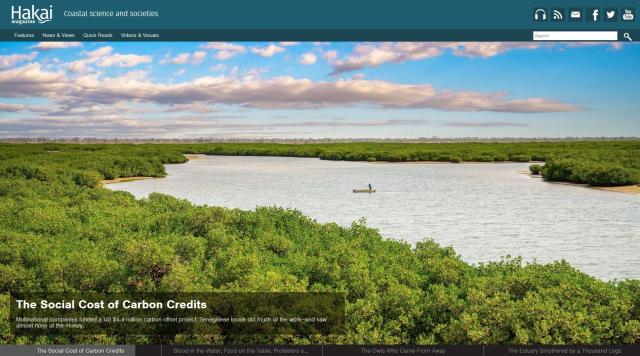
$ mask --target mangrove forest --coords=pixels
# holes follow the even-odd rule
[[[384,143],[292,144],[0,144],[0,343],[32,344],[133,343],[153,342],[146,336],[115,337],[110,335],[17,337],[9,332],[9,293],[20,291],[66,292],[243,291],[340,291],[346,296],[344,333],[325,336],[265,336],[259,340],[213,334],[197,336],[177,335],[169,342],[211,344],[254,342],[286,344],[640,344],[640,280],[603,281],[585,274],[563,261],[548,264],[524,263],[516,257],[474,266],[463,262],[452,248],[440,246],[427,238],[414,245],[383,237],[361,220],[348,227],[318,223],[297,211],[265,206],[251,211],[198,205],[156,192],[144,199],[135,199],[131,194],[102,188],[102,180],[137,176],[164,177],[166,163],[186,163],[185,154],[294,156],[353,161],[542,162],[539,171],[546,179],[600,185],[640,184],[640,141],[612,141],[600,142],[402,144]]]

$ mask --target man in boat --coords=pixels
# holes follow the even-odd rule
[[[372,186],[370,182],[368,185],[368,189],[371,190],[372,190]]]

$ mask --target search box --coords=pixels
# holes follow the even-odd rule
[[[618,41],[618,31],[533,31],[533,41]]]

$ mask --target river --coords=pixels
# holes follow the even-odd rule
[[[386,237],[414,243],[429,237],[444,246],[452,246],[465,261],[472,263],[496,261],[507,255],[520,256],[526,261],[548,262],[564,259],[583,272],[604,279],[640,278],[640,196],[545,182],[527,175],[528,163],[465,163],[461,164],[409,163],[376,163],[329,161],[307,158],[208,156],[201,156],[185,164],[167,165],[168,178],[108,184],[109,188],[127,191],[139,198],[158,192],[190,200],[194,203],[245,209],[272,205],[297,209],[320,222],[334,222],[346,226],[363,217],[367,219],[367,225],[378,229]],[[364,188],[370,182],[378,192],[353,194],[352,188]]]

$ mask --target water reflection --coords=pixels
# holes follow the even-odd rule
[[[582,271],[604,279],[640,278],[640,196],[608,192],[566,185],[546,183],[522,173],[528,169],[527,163],[477,164],[413,164],[409,163],[379,164],[327,161],[303,158],[203,156],[186,164],[167,166],[168,178],[112,184],[109,188],[129,191],[138,197],[145,197],[151,192],[160,192],[187,199],[195,203],[247,209],[268,205],[295,208],[321,222],[335,222],[346,226],[364,216],[369,226],[378,228],[382,235],[414,243],[428,236],[442,245],[451,245],[467,262],[495,261],[506,255],[522,256],[524,260],[543,262],[564,259]],[[371,194],[354,194],[351,189],[365,187],[370,182],[378,192]]]

